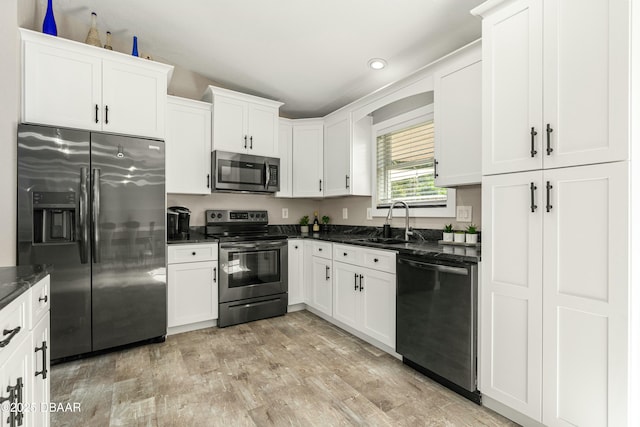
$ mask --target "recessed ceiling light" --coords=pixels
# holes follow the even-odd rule
[[[371,69],[378,70],[382,69],[386,67],[387,63],[384,59],[378,58],[373,58],[368,61],[368,65]]]

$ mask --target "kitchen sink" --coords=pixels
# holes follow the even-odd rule
[[[385,238],[375,237],[373,238],[359,239],[359,241],[371,243],[382,244],[394,244],[407,243],[407,241],[403,239],[389,238]]]

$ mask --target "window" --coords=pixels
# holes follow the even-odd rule
[[[409,120],[404,120],[385,128],[380,128],[376,133],[376,194],[375,207],[380,208],[389,207],[392,202],[401,200],[406,202],[412,207],[442,207],[447,205],[447,189],[436,187],[434,183],[434,127],[433,114],[422,111]]]

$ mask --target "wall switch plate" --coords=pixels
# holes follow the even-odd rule
[[[367,208],[366,213],[366,219],[368,220],[372,220],[372,208],[368,207],[370,208]]]
[[[457,206],[456,213],[456,221],[461,222],[472,222],[472,206]]]
[[[282,208],[282,217],[283,219],[287,219],[289,215],[288,208]]]
[[[342,218],[344,219],[348,219],[348,208],[343,208],[342,211]]]

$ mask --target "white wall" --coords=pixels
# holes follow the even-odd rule
[[[208,209],[241,209],[268,210],[269,224],[297,224],[302,216],[307,215],[311,217],[315,211],[321,211],[321,201],[308,199],[280,199],[268,195],[246,194],[218,193],[204,196],[169,194],[167,198],[167,206],[185,206],[191,210],[191,226],[203,226],[205,221],[204,211]],[[288,208],[288,219],[282,218],[282,208]]]
[[[0,63],[0,193],[3,202],[0,211],[0,266],[15,265],[16,261],[16,179],[16,136],[19,113],[19,89],[20,85],[19,70],[18,11],[18,0],[1,0],[0,5],[0,55],[2,59]]]
[[[382,217],[375,217],[371,220],[366,220],[366,210],[371,207],[371,197],[357,196],[325,199],[320,204],[320,215],[328,215],[331,219],[331,223],[336,224],[374,226],[381,227],[386,220]],[[472,223],[481,227],[481,185],[459,187],[456,192],[457,205],[472,206]],[[471,223],[457,223],[454,218],[443,218],[433,217],[431,218],[410,218],[410,226],[417,228],[441,229],[444,225],[452,223],[456,229],[463,229]],[[400,209],[394,209],[393,227],[404,227],[404,212]],[[342,209],[347,207],[348,219],[342,219]]]

